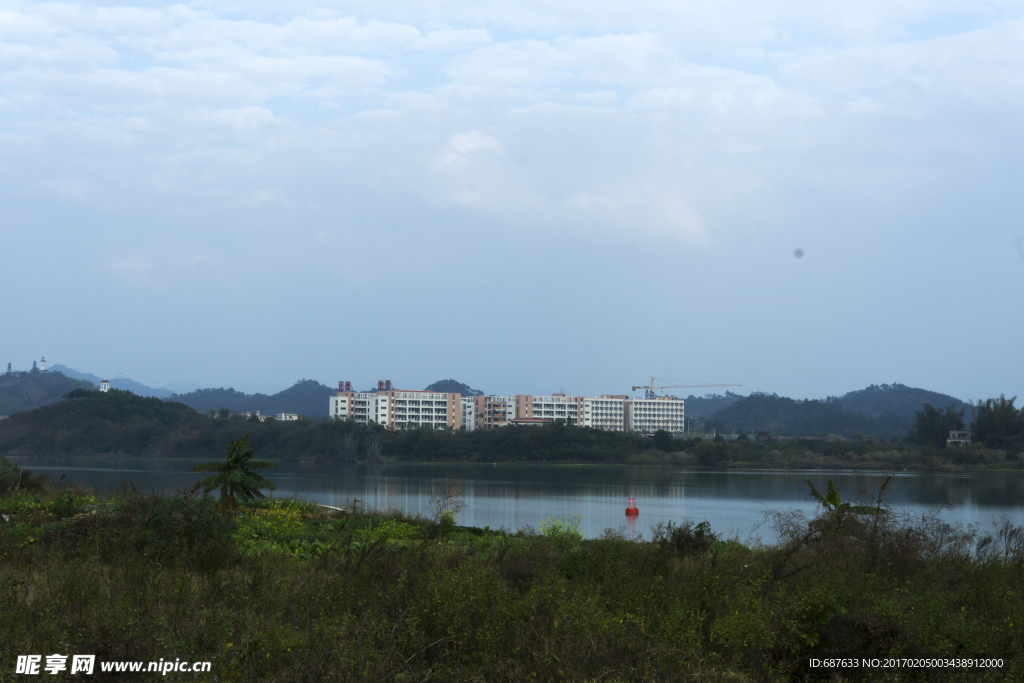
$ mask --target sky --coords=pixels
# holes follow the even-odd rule
[[[737,391],[817,398],[893,381],[972,399],[1024,393],[1024,1],[868,0],[864,2],[640,0],[460,0],[63,3],[0,1],[0,361],[25,370],[38,358],[102,375],[122,374],[152,386],[181,383],[272,393],[302,378],[367,387],[384,378],[405,389],[452,377],[490,393],[625,393],[654,376],[680,383],[738,383]]]

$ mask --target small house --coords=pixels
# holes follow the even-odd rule
[[[949,437],[946,443],[947,447],[957,447],[970,446],[972,442],[972,433],[969,431],[953,430],[949,432]]]

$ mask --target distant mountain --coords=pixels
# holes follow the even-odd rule
[[[863,435],[879,438],[905,437],[910,421],[900,420],[895,421],[869,417],[845,410],[837,397],[818,400],[796,400],[771,394],[756,392],[731,405],[716,412],[709,419],[717,426],[747,433],[765,431],[781,435],[798,437],[832,434],[848,437]]]
[[[163,399],[170,398],[174,392],[169,388],[153,388],[130,379],[121,377],[100,377],[91,373],[81,372],[60,364],[52,365],[52,370],[61,372],[69,377],[90,382],[98,387],[102,379],[107,379],[112,388],[130,391],[138,396],[159,398]]]
[[[906,436],[913,425],[916,411],[920,411],[926,402],[937,408],[953,405],[958,410],[967,407],[966,403],[954,397],[926,390],[894,384],[890,385],[875,385],[837,397],[815,400],[798,400],[761,393],[755,393],[713,413],[708,420],[721,427],[746,432],[766,431],[786,436],[813,436],[823,434],[833,434],[849,437],[860,435],[889,439]],[[688,401],[687,414],[691,413]]]
[[[183,394],[174,394],[170,399],[190,406],[200,412],[226,407],[235,412],[254,412],[258,411],[262,414],[271,414],[287,412],[312,417],[327,417],[329,413],[329,397],[336,395],[336,389],[323,385],[316,381],[303,379],[287,389],[272,395],[257,393],[252,395],[236,391],[232,388],[202,389]]]
[[[199,415],[187,406],[150,397],[140,397],[130,392],[118,390],[99,392],[89,384],[88,390],[69,392],[68,398],[33,410],[26,410],[0,422],[0,450],[12,455],[64,455],[104,453],[113,453],[161,457],[177,453],[193,457],[198,453],[213,455],[218,450],[223,451],[227,439],[215,437],[211,432],[235,422],[240,427],[248,426],[243,420],[215,420]]]
[[[861,390],[850,392],[842,396],[839,400],[845,410],[871,417],[880,417],[884,415],[901,415],[912,416],[914,412],[922,410],[923,404],[928,403],[938,409],[953,405],[956,410],[968,408],[968,404],[955,397],[927,390],[908,387],[899,383],[893,384],[873,385]]]
[[[692,394],[685,399],[685,414],[687,418],[707,418],[716,412],[743,399],[741,395],[726,390],[725,395],[709,393],[702,397],[696,397]]]
[[[58,371],[41,372],[36,370],[25,372],[19,371],[0,374],[0,415],[10,415],[20,411],[26,410],[57,402],[66,394],[76,389],[96,390],[97,386],[89,382],[69,377]]]
[[[181,394],[195,391],[202,388],[201,385],[191,382],[182,382],[180,383],[174,383],[163,385],[160,389],[165,389],[175,394]]]
[[[485,395],[483,391],[474,389],[453,379],[441,380],[427,386],[424,390],[442,393],[458,393],[464,396],[480,396]]]

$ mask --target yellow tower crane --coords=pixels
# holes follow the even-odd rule
[[[712,384],[706,383],[684,384],[654,385],[658,378],[652,377],[649,386],[643,385],[633,386],[631,390],[645,389],[645,398],[653,399],[657,397],[656,390],[660,389],[677,388],[721,387],[738,387],[742,384]],[[663,379],[659,381],[674,381]]]

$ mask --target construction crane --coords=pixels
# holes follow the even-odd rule
[[[710,384],[706,383],[686,384],[660,385],[655,385],[656,378],[652,377],[649,386],[645,385],[633,386],[631,390],[645,389],[645,398],[652,399],[657,398],[656,390],[660,389],[677,388],[719,387],[738,387],[742,384]],[[671,380],[660,380],[663,381],[673,381]]]

